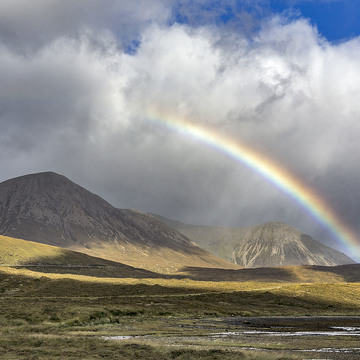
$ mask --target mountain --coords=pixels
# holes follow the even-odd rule
[[[269,223],[250,227],[240,228],[231,228],[189,225],[160,216],[154,215],[161,221],[167,224],[183,234],[208,251],[226,260],[245,267],[263,267],[284,266],[307,265],[333,266],[347,264],[354,264],[355,262],[344,254],[322,244],[294,227],[281,222]]]
[[[233,268],[234,265],[223,260],[202,249],[186,237],[150,215],[134,210],[117,209],[100,197],[92,193],[61,175],[51,172],[44,172],[11,179],[0,183],[0,235],[4,235],[75,250],[94,256],[123,263],[129,265],[159,272],[175,272],[183,266],[196,266]]]
[[[93,257],[85,254],[58,247],[43,244],[30,241],[3,236],[0,235],[0,267],[19,267],[29,269],[35,271],[49,273],[61,273],[93,276],[98,277],[144,278],[158,278],[164,276],[142,269],[138,269],[130,266],[100,258]]]

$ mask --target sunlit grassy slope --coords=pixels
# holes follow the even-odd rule
[[[207,252],[200,248],[194,246],[190,251],[179,249],[176,251],[165,246],[141,246],[129,242],[125,244],[113,242],[111,243],[94,241],[89,243],[89,246],[86,248],[81,245],[76,244],[69,246],[70,249],[93,256],[97,256],[109,260],[119,262],[135,267],[141,268],[163,274],[177,274],[181,273],[181,268],[190,264],[193,266],[214,268],[237,269],[241,268],[239,265],[233,264],[215,256]]]
[[[36,263],[45,258],[52,258],[55,263],[61,264],[65,261],[69,263],[73,262],[75,260],[80,260],[76,253],[56,247],[13,238],[0,235],[0,264],[12,265]]]
[[[30,241],[3,236],[0,235],[0,266],[25,266],[42,272],[63,273],[73,273],[93,276],[108,277],[124,277],[145,278],[158,277],[159,275],[146,270],[136,268],[120,263],[115,262],[73,251],[49,245],[42,244]]]
[[[195,256],[194,253],[188,254],[180,252],[175,252],[170,249],[143,249],[144,253],[139,255],[140,248],[135,246],[129,245],[124,253],[124,247],[118,244],[96,243],[92,244],[91,249],[87,249],[81,246],[78,247],[74,246],[74,250],[66,249],[54,246],[0,235],[0,265],[21,266],[32,267],[29,265],[38,266],[38,270],[43,272],[64,273],[73,273],[93,276],[112,277],[166,277],[166,275],[160,275],[160,273],[176,273],[184,266],[181,264],[194,264],[194,266],[215,266],[228,268],[231,264],[221,260],[212,262],[210,257]],[[239,268],[235,264],[234,268]]]

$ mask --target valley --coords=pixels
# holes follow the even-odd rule
[[[70,274],[47,274],[24,269],[1,267],[0,272],[0,324],[0,351],[3,359],[23,358],[24,354],[31,354],[33,359],[139,359],[143,358],[160,359],[311,359],[323,348],[334,349],[331,359],[356,359],[359,355],[357,335],[339,335],[340,328],[359,328],[360,288],[359,283],[308,284],[245,282],[211,282],[186,279],[164,279],[100,278]],[[288,336],[289,331],[305,333],[301,335]],[[330,335],[337,328],[337,332]]]
[[[283,224],[266,224],[244,231],[251,235],[243,238],[243,244],[258,243],[250,252],[243,247],[243,254],[250,254],[263,240],[269,253],[251,257],[253,266],[244,267],[194,239],[194,235],[153,216],[136,210],[117,209],[96,195],[55,173],[40,173],[9,180],[0,184],[0,359],[10,360],[17,359],[148,359],[207,360],[259,359],[314,359],[323,354],[332,359],[358,359],[360,352],[358,344],[360,330],[360,265],[344,255],[306,237],[296,229]],[[202,240],[218,246],[221,241],[213,241],[216,236],[234,253],[239,251],[237,236],[244,230],[236,230],[233,239],[221,237],[230,229],[202,228],[194,226],[195,231],[202,234]],[[280,254],[287,266],[280,262],[270,266],[279,257],[270,254]],[[261,267],[260,258],[272,260]]]

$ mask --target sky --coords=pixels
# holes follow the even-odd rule
[[[55,171],[101,196],[115,206],[155,213],[187,223],[238,227],[278,221],[293,225],[316,239],[357,259],[356,250],[342,242],[305,208],[257,172],[196,138],[168,126],[153,115],[160,112],[164,118],[183,119],[246,146],[270,159],[298,179],[321,198],[360,240],[360,162],[358,158],[360,151],[360,59],[360,2],[353,0],[283,1],[251,0],[82,0],[1,0],[0,7],[0,181],[31,173]]]

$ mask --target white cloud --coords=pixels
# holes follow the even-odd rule
[[[153,27],[144,35],[142,44],[136,56],[129,58],[135,69],[132,79],[129,83],[128,102],[142,113],[149,103],[210,126],[215,126],[240,140],[244,140],[279,161],[320,192],[326,197],[335,191],[341,177],[338,173],[339,168],[353,168],[358,150],[354,134],[359,133],[357,95],[360,87],[356,80],[360,67],[355,60],[360,47],[357,39],[338,45],[331,45],[318,36],[317,32],[304,19],[288,23],[275,19],[268,23],[253,41],[247,42],[242,38],[237,39],[237,47],[222,45],[218,33],[214,33],[212,28],[189,29],[186,25],[169,28]],[[236,214],[257,213],[266,221],[266,212],[283,217],[298,223],[299,212],[296,205],[290,212],[289,203],[267,185],[256,182],[259,187],[249,192],[244,181],[252,183],[253,177],[246,174],[247,169],[235,170],[237,182],[233,178],[229,169],[235,165],[221,164],[221,160],[198,148],[192,157],[199,160],[198,166],[229,174],[220,184],[215,183],[220,179],[215,175],[205,180],[206,185],[199,192],[208,194],[207,201],[201,204],[208,212],[227,213],[226,208],[232,208],[234,221],[242,217]],[[178,174],[172,165],[173,161],[182,168],[182,158],[173,158],[162,164]],[[193,203],[199,188],[189,189],[188,202]],[[174,136],[169,137],[169,141],[162,141],[161,146],[166,149],[174,146]],[[337,195],[352,197],[356,189],[352,188],[349,193]],[[254,202],[254,194],[260,191],[264,195]],[[343,209],[335,201],[334,206],[341,215]],[[170,189],[168,193],[178,193],[176,187]],[[275,202],[279,212],[272,210]],[[328,188],[329,177],[333,186]],[[196,213],[202,210],[197,208]],[[196,208],[194,204],[190,208]]]
[[[135,8],[130,1],[118,2],[109,0],[106,7],[94,0],[76,9],[70,1],[42,2],[40,7],[29,8],[28,2],[0,2],[0,26],[7,26],[8,31],[0,48],[0,76],[3,85],[0,91],[0,156],[4,178],[22,174],[22,169],[31,172],[50,169],[63,173],[109,199],[114,205],[152,211],[194,222],[215,221],[237,225],[273,220],[287,221],[318,234],[318,226],[291,200],[249,170],[206,147],[146,120],[147,111],[155,107],[217,129],[253,146],[281,163],[333,201],[335,207],[344,217],[357,211],[357,178],[360,171],[357,159],[360,109],[358,104],[360,67],[359,61],[360,44],[358,38],[338,45],[328,44],[306,20],[299,20],[289,23],[280,18],[275,18],[263,25],[263,29],[250,39],[229,29],[210,26],[166,25],[171,9],[161,1],[143,2],[143,8]],[[136,52],[130,56],[119,45],[119,39],[133,39],[134,33],[141,42]],[[349,176],[347,189],[337,194],[338,184],[343,182],[347,172]],[[29,53],[18,52],[29,44],[35,49]],[[60,22],[52,25],[54,14],[62,14]],[[27,20],[20,25],[26,11]]]

